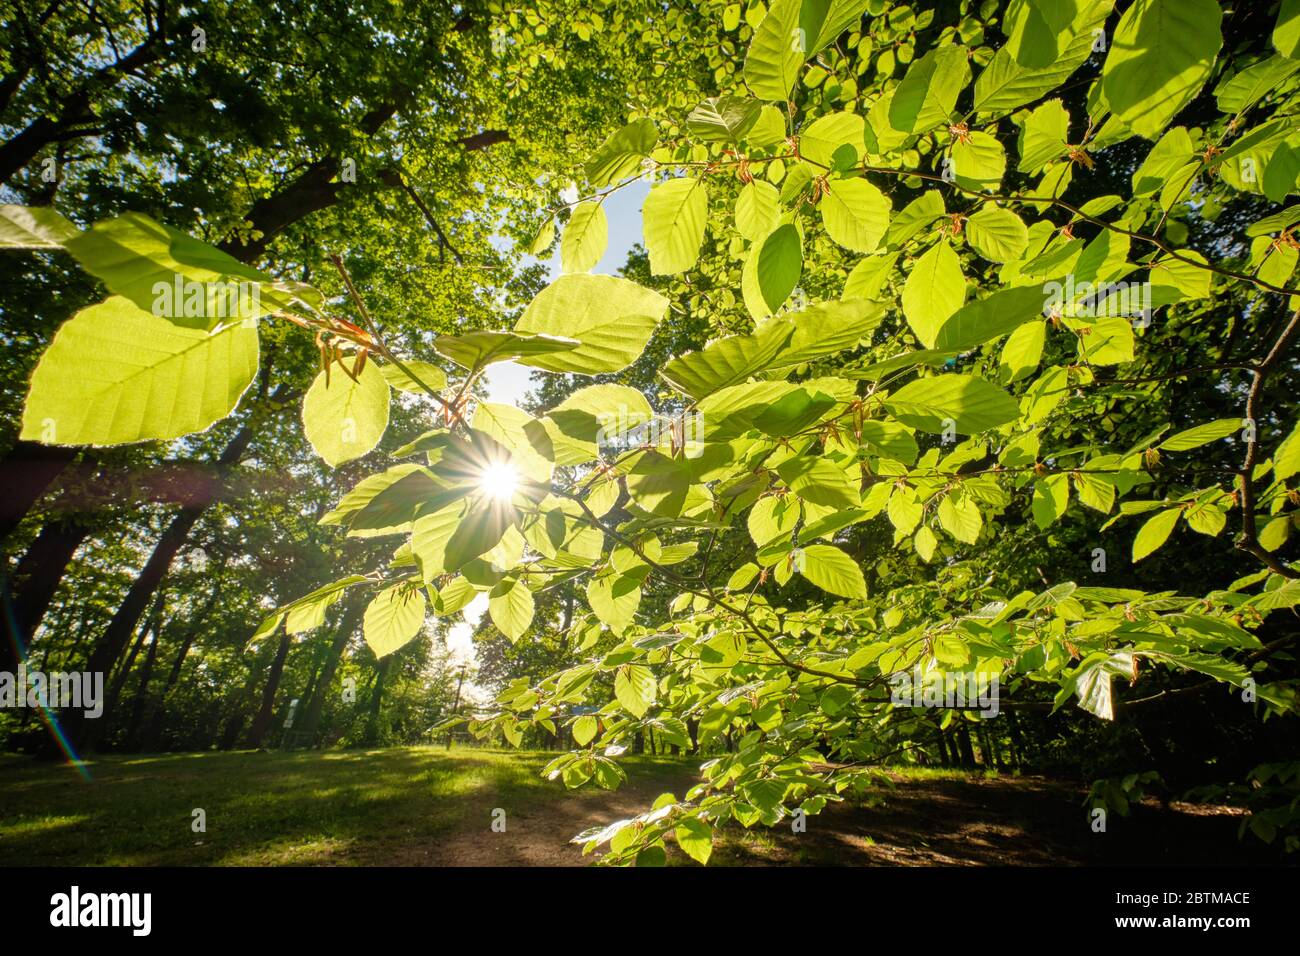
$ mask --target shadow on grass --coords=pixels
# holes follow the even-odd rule
[[[398,848],[433,843],[467,827],[489,827],[493,808],[533,807],[576,797],[538,775],[554,754],[423,747],[374,751],[273,753],[250,752],[102,757],[88,765],[93,778],[85,781],[71,768],[6,757],[0,760],[0,865],[170,865],[383,864]],[[680,763],[640,757],[633,770],[654,776],[658,771],[680,773]],[[205,811],[206,833],[192,830],[196,808]]]

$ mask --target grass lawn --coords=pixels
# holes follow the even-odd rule
[[[97,758],[86,781],[71,767],[0,755],[0,865],[428,865],[573,866],[592,862],[568,840],[587,828],[642,813],[666,790],[681,798],[698,776],[699,757],[623,757],[628,780],[618,791],[568,791],[538,775],[553,753],[414,747],[367,751],[208,753]],[[1149,802],[1099,835],[1091,830],[1080,784],[1041,778],[897,768],[866,794],[807,819],[806,833],[788,823],[748,830],[729,824],[715,838],[714,861],[721,865],[995,865],[1184,864],[1212,859],[1236,863],[1276,862],[1277,850],[1235,835],[1241,816],[1228,808]],[[196,807],[206,811],[206,833],[190,829]],[[492,830],[493,812],[505,810],[506,833]],[[670,843],[669,863],[695,866]]]
[[[369,751],[309,752],[240,752],[100,757],[88,766],[93,778],[85,781],[73,768],[9,756],[0,757],[0,865],[336,865],[424,861],[411,855],[414,848],[436,847],[458,833],[488,834],[494,808],[506,809],[507,825],[564,801],[565,812],[608,797],[603,791],[566,792],[560,783],[543,780],[538,773],[555,753],[414,747]],[[622,759],[632,791],[648,795],[646,806],[663,789],[682,794],[699,760],[642,756]],[[582,829],[581,820],[556,820],[566,828],[551,840],[558,843]],[[194,809],[206,811],[206,833],[191,831]]]

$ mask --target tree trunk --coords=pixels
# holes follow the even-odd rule
[[[977,765],[968,725],[964,718],[958,725],[956,733],[956,740],[961,758],[961,765],[966,769],[975,769]]]
[[[245,740],[246,746],[251,749],[259,749],[267,732],[270,728],[274,713],[274,701],[283,673],[284,666],[292,641],[291,635],[286,632],[282,634],[263,692],[261,705]]]
[[[308,746],[312,745],[318,728],[327,694],[331,692],[333,677],[349,641],[355,632],[364,612],[365,602],[362,598],[364,592],[354,591],[348,598],[327,656],[310,697],[301,724],[302,741]]]
[[[121,653],[148,601],[163,579],[177,554],[188,540],[190,532],[211,502],[205,501],[182,508],[164,532],[90,656],[87,669],[93,672],[108,671]],[[252,422],[245,422],[223,450],[215,463],[218,473],[239,461],[254,437],[255,430]],[[83,720],[72,720],[69,735],[80,749],[88,752],[93,748],[102,731]],[[272,401],[283,401],[291,392],[283,385],[276,389]],[[270,370],[265,368],[262,375],[269,376]],[[97,723],[102,726],[104,721],[102,716]]]
[[[50,485],[76,457],[79,449],[65,446],[51,446],[19,440],[0,462],[0,487],[5,487],[5,494],[0,499],[0,542],[8,537]]]
[[[387,677],[394,657],[390,655],[379,661],[375,681],[368,705],[368,717],[363,739],[366,744],[373,745],[379,741],[379,719],[382,703],[382,697]]]
[[[112,674],[108,684],[110,688],[105,703],[104,714],[108,713],[110,707],[115,707],[139,653],[149,635],[158,626],[163,596],[160,592],[155,602],[154,609],[140,630],[126,658]]]
[[[68,515],[47,523],[15,567],[12,577],[0,583],[4,601],[8,605],[5,617],[6,640],[0,645],[0,671],[15,673],[19,661],[25,659],[31,638],[47,611],[73,555],[91,532],[90,525],[76,515]]]
[[[227,721],[217,746],[220,751],[228,751],[234,748],[245,723],[245,703],[251,696],[255,687],[262,668],[255,660],[249,670],[248,676],[244,684],[234,699],[234,710]]]
[[[137,745],[139,731],[149,697],[149,686],[158,653],[160,627],[155,625],[148,653],[142,668],[140,678],[132,705],[130,716],[123,739],[122,749],[131,753]]]
[[[146,751],[155,751],[161,733],[166,701],[179,678],[185,660],[199,632],[201,625],[214,606],[220,594],[220,581],[214,585],[212,593],[202,608],[188,622],[181,646],[175,657],[167,678],[159,695],[150,707],[146,728],[140,743],[141,748]]]

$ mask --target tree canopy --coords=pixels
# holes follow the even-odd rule
[[[645,737],[710,755],[700,785],[580,839],[616,862],[661,863],[667,836],[705,863],[715,828],[814,813],[862,787],[889,761],[962,761],[975,734],[985,755],[1034,740],[1041,754],[1082,741],[1073,765],[1099,778],[1096,801],[1118,805],[1144,783],[1133,773],[1197,750],[1149,715],[1191,704],[1222,741],[1245,736],[1253,764],[1187,771],[1189,785],[1257,782],[1252,831],[1297,846],[1294,627],[1300,426],[1296,421],[1300,158],[1300,3],[1218,5],[1214,0],[961,0],[923,8],[884,0],[774,0],[770,3],[556,4],[416,18],[390,4],[342,21],[317,4],[321,35],[277,26],[274,5],[232,6],[219,24],[156,11],[109,43],[117,64],[16,85],[9,145],[39,135],[75,184],[43,197],[36,172],[0,218],[0,242],[53,267],[25,285],[57,303],[24,313],[32,370],[17,438],[34,446],[89,448],[92,490],[113,473],[117,445],[138,459],[180,445],[230,465],[252,447],[303,486],[278,514],[236,501],[226,528],[267,525],[270,609],[247,640],[268,648],[353,610],[373,658],[386,661],[485,594],[492,629],[494,704],[448,721],[486,739],[572,739],[545,772],[570,787],[619,785],[619,755]],[[608,197],[646,179],[642,246],[618,277],[591,272],[608,245]],[[137,581],[90,655],[92,666],[117,663],[149,604]],[[482,377],[506,360],[538,371],[529,408],[486,401]],[[10,53],[9,72],[32,70],[95,26],[71,22]],[[59,152],[82,137],[111,155],[80,171]],[[562,275],[514,266],[558,247]],[[280,35],[285,42],[224,47],[214,37]],[[277,50],[254,91],[235,81]],[[192,25],[217,55],[188,59]],[[304,437],[320,462],[293,459]],[[69,187],[87,200],[56,212]]]

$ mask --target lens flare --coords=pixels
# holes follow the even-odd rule
[[[501,501],[510,501],[514,494],[518,483],[518,475],[514,466],[508,463],[499,463],[491,465],[483,471],[480,483],[481,489],[486,496]]]

